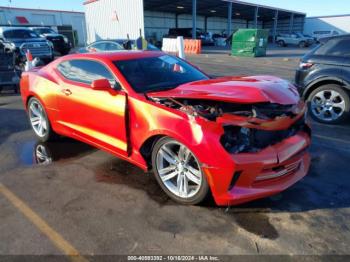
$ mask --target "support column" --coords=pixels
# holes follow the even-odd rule
[[[192,0],[192,39],[196,39],[197,20],[197,0]]]
[[[232,31],[232,8],[233,4],[234,3],[230,2],[228,4],[227,25],[227,36],[231,36],[230,35]]]
[[[294,23],[294,13],[292,13],[290,17],[289,34],[290,32],[290,35],[293,31]]]
[[[206,31],[208,31],[207,28],[208,30],[207,23],[208,18],[209,17],[205,16],[204,25],[204,29],[205,33],[209,33]]]
[[[178,18],[179,14],[176,13],[175,18],[175,28],[178,28]]]
[[[278,20],[278,9],[277,11],[276,9],[274,18],[273,31],[273,38],[272,42],[275,43],[276,39],[277,32]]]
[[[255,9],[254,22],[254,26],[257,30],[258,26],[258,18],[259,14],[258,16],[259,11],[259,7],[256,7]]]

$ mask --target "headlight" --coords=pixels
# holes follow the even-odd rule
[[[63,36],[64,41],[67,45],[69,43],[69,39],[65,36]]]
[[[51,41],[47,41],[47,43],[52,49],[54,47],[52,42]]]
[[[315,64],[308,62],[300,62],[299,67],[301,69],[305,69],[303,70],[308,69],[309,69]]]

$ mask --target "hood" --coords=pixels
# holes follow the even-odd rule
[[[281,79],[276,77],[268,76],[252,76],[246,77],[226,77],[214,79],[192,82],[181,85],[174,89],[166,91],[153,92],[146,94],[151,97],[162,98],[179,98],[196,99],[213,100],[236,103],[275,103],[285,105],[290,105],[297,104],[300,100],[299,95],[295,87],[287,81]]]
[[[60,34],[52,33],[48,33],[46,34],[40,34],[43,36],[48,37],[52,37],[50,38],[55,37],[62,37],[62,35]]]
[[[20,44],[30,42],[46,42],[46,39],[42,38],[24,38],[26,39],[20,38],[11,38],[13,39],[7,38],[6,40],[10,42],[13,42],[15,44]]]

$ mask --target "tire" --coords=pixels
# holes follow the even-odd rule
[[[298,46],[301,48],[305,48],[306,46],[306,42],[304,41],[300,41],[302,42],[299,42]]]
[[[14,85],[14,93],[17,94],[19,93],[19,88],[20,90],[19,85]]]
[[[29,100],[28,105],[28,115],[30,124],[35,134],[39,141],[44,142],[50,141],[54,140],[57,136],[55,132],[53,131],[44,107],[38,99],[34,97],[33,97]]]
[[[286,45],[284,41],[282,40],[280,40],[277,42],[280,47],[285,47]]]
[[[338,124],[342,123],[347,120],[349,116],[350,106],[350,101],[349,94],[342,88],[338,85],[334,84],[328,84],[320,87],[311,92],[307,99],[308,105],[308,111],[311,117],[316,121],[327,124]],[[335,114],[331,113],[334,112]]]
[[[209,194],[209,186],[204,173],[200,167],[201,166],[198,160],[192,152],[183,144],[169,137],[166,137],[159,139],[153,148],[152,155],[152,164],[155,177],[160,186],[169,197],[180,204],[193,205],[201,203]],[[166,169],[168,170],[163,172],[161,172]],[[173,161],[172,165],[169,163]]]

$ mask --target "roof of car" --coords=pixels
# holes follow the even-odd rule
[[[344,38],[349,38],[350,36],[350,34],[344,34],[340,35],[332,36],[329,37],[321,38],[319,41],[323,43],[331,39],[336,39],[341,38],[339,39]]]
[[[5,26],[1,26],[0,29],[0,31],[5,32],[3,31],[12,30],[31,30],[30,28],[26,27],[15,27]]]
[[[77,54],[73,54],[62,57],[65,59],[63,60],[75,59],[79,59],[83,58],[87,59],[91,58],[92,59],[100,59],[112,61],[119,60],[125,60],[141,58],[153,57],[161,55],[162,55],[166,54],[160,51],[140,51],[120,50],[122,51],[112,52],[97,52],[91,53]]]

